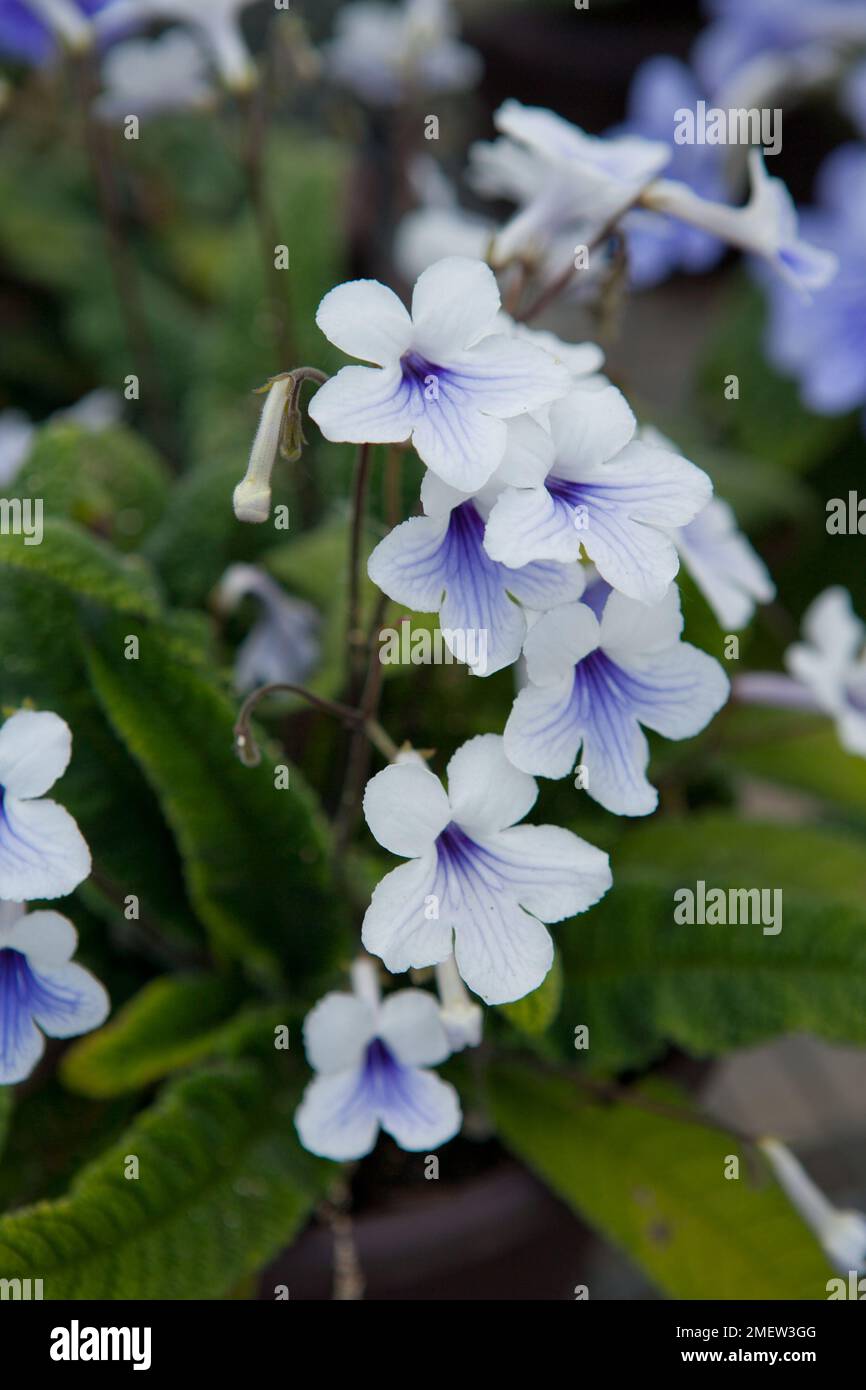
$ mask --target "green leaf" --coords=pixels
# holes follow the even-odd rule
[[[70,1089],[94,1099],[108,1098],[138,1089],[206,1057],[213,1053],[240,997],[236,983],[215,975],[200,974],[159,978],[144,987],[106,1026],[73,1044],[62,1057],[61,1076]]]
[[[839,812],[859,824],[866,822],[866,760],[844,751],[832,720],[799,712],[733,706],[725,715],[725,745],[720,754],[726,768],[801,791],[820,800],[830,811]]]
[[[175,835],[183,860],[189,897],[218,951],[239,958],[248,966],[272,974],[281,962],[293,985],[321,974],[332,964],[339,944],[342,910],[328,860],[329,844],[314,800],[293,768],[288,789],[276,786],[273,762],[265,757],[257,768],[242,767],[234,752],[233,726],[236,712],[232,704],[155,628],[141,628],[139,660],[126,661],[123,652],[123,626],[108,618],[94,629],[88,648],[90,675],[110,722],[144,772]]]
[[[165,510],[169,478],[162,462],[149,445],[129,430],[120,426],[94,432],[72,423],[57,423],[40,430],[32,451],[7,495],[42,498],[46,515],[74,521],[112,542],[120,550],[136,549]]]
[[[294,1235],[335,1170],[303,1153],[293,1133],[294,1097],[288,1092],[274,1092],[259,1067],[238,1063],[193,1074],[168,1088],[155,1106],[138,1118],[117,1144],[78,1174],[67,1196],[8,1215],[0,1223],[0,1278],[42,1277],[46,1299],[210,1299],[224,1297],[242,1278],[263,1266]],[[138,1158],[139,1179],[129,1181],[124,1172],[129,1154]]]
[[[614,854],[615,891],[589,913],[558,931],[566,984],[554,1035],[564,1055],[574,1058],[574,1027],[580,1023],[589,1027],[590,1046],[579,1060],[594,1072],[644,1066],[673,1042],[694,1055],[710,1056],[790,1031],[808,1031],[831,1041],[866,1044],[866,861],[860,839],[824,830],[743,823],[720,815],[630,828]],[[765,936],[762,924],[676,924],[674,891],[695,886],[700,879],[710,888],[781,889],[782,930]]]
[[[0,569],[36,575],[77,597],[89,599],[117,611],[142,616],[156,616],[160,607],[159,598],[149,571],[140,560],[122,557],[108,545],[92,537],[73,523],[45,517],[41,543],[28,545],[24,534],[0,534]]]
[[[602,1235],[626,1252],[660,1288],[675,1299],[824,1299],[831,1272],[818,1246],[763,1167],[758,1186],[738,1141],[726,1133],[622,1103],[599,1105],[583,1099],[567,1077],[546,1075],[519,1063],[495,1065],[489,1077],[489,1099],[495,1124],[505,1144]],[[657,1086],[638,1092],[650,1105],[685,1107],[675,1091]],[[740,1178],[724,1177],[728,1155],[740,1156]]]

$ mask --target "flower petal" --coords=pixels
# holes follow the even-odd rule
[[[58,1038],[73,1037],[96,1029],[105,1021],[110,1010],[109,998],[102,984],[87,970],[73,961],[56,968],[34,970],[30,999],[33,1019],[48,1036]]]
[[[405,387],[401,367],[397,365],[383,368],[376,367],[346,366],[320,387],[309,403],[308,412],[326,438],[336,442],[402,442],[410,437],[414,422],[411,410],[411,396]]]
[[[6,795],[0,814],[0,893],[5,898],[27,901],[64,896],[74,890],[92,870],[90,852],[74,820],[64,808],[49,800],[19,801]]]
[[[508,828],[485,842],[508,866],[508,882],[522,908],[547,923],[559,922],[583,912],[600,900],[613,884],[608,855],[564,828],[550,825],[522,825]]]
[[[365,949],[381,958],[388,970],[394,973],[439,963],[452,953],[452,927],[440,918],[440,904],[436,890],[437,856],[431,853],[402,865],[385,876],[374,890],[362,927],[362,939]]]
[[[634,414],[621,392],[601,376],[574,385],[569,394],[553,404],[550,411],[550,429],[556,452],[556,474],[562,478],[581,480],[585,477],[587,468],[595,469],[620,452],[633,438],[637,426]]]
[[[444,516],[413,517],[397,526],[375,548],[368,560],[368,576],[384,593],[397,602],[407,605],[417,612],[439,611],[448,576],[448,548],[445,541],[449,527],[449,516],[447,512]]]
[[[534,775],[557,779],[569,776],[575,765],[582,738],[582,729],[576,719],[573,700],[574,674],[570,673],[557,682],[544,685],[529,685],[518,693],[505,727],[504,742],[507,755],[516,767]]]
[[[10,933],[4,935],[3,944],[23,953],[34,968],[56,968],[69,962],[77,947],[77,933],[72,923],[61,914],[50,910],[40,910],[24,915],[22,907],[22,912]]]
[[[491,733],[479,735],[465,742],[452,756],[447,769],[449,796],[453,819],[466,831],[488,833],[501,830],[522,819],[534,805],[538,792],[537,785],[531,777],[515,768],[506,756],[502,737]]]
[[[374,1148],[379,1130],[379,1118],[362,1083],[363,1068],[359,1067],[332,1075],[317,1076],[307,1086],[295,1116],[295,1124],[302,1143],[309,1152],[337,1161],[346,1161],[363,1157]]]
[[[483,413],[466,389],[462,377],[449,382],[444,377],[437,400],[425,401],[423,408],[412,416],[412,442],[422,461],[450,486],[467,494],[472,494],[484,485],[501,461],[506,447],[507,431],[504,421]]]
[[[415,285],[412,301],[413,347],[431,361],[449,361],[455,353],[471,347],[488,331],[500,307],[500,291],[493,271],[482,261],[456,256],[442,259],[424,271]]]
[[[504,419],[511,419],[529,411],[538,409],[563,396],[572,385],[569,371],[546,352],[522,341],[495,334],[485,338],[471,349],[452,359],[449,366],[458,378],[461,386],[477,409]]]
[[[3,957],[0,953],[0,1085],[13,1085],[25,1080],[32,1072],[43,1055],[45,1045],[43,1036],[33,1022],[29,1010],[21,1007],[13,995],[11,978],[7,981]]]
[[[412,337],[412,323],[408,312],[394,291],[374,280],[359,280],[338,285],[323,297],[316,315],[316,322],[329,341],[349,355],[382,366],[395,362],[409,348]]]
[[[378,842],[393,853],[407,858],[425,855],[451,818],[449,801],[441,782],[429,769],[415,762],[386,767],[368,782],[364,795],[363,808],[368,826]]]
[[[504,577],[508,592],[529,608],[537,612],[542,612],[578,600],[584,592],[586,580],[583,568],[576,562],[564,564],[553,561],[538,561],[516,569],[507,569]]]
[[[683,628],[679,591],[673,584],[658,604],[645,604],[615,592],[610,594],[604,607],[601,623],[599,645],[621,665],[622,659],[637,655],[663,651],[677,643]]]
[[[366,1047],[376,1032],[376,1018],[373,1010],[366,1002],[355,995],[343,992],[331,992],[320,999],[304,1020],[303,1033],[306,1056],[312,1068],[319,1073],[331,1074],[358,1066],[363,1059]]]
[[[687,643],[677,642],[666,651],[658,652],[625,670],[631,678],[629,689],[632,709],[640,723],[670,739],[678,740],[694,736],[705,727],[729,698],[730,684],[720,664],[708,654]]]
[[[450,1052],[447,1036],[441,1021],[437,1000],[424,990],[406,989],[388,995],[381,1007],[378,1028],[378,1034],[399,1062],[407,1066],[430,1066],[444,1061]]]
[[[455,1088],[430,1071],[406,1066],[400,1070],[399,1083],[388,1088],[383,1095],[379,1110],[381,1125],[405,1151],[425,1151],[439,1147],[457,1134],[463,1121],[460,1105]]]
[[[71,732],[66,722],[54,713],[20,710],[11,716],[0,729],[0,785],[8,794],[22,799],[42,796],[66,770],[71,756]]]
[[[536,622],[528,634],[523,648],[529,677],[534,685],[548,685],[560,682],[564,676],[570,675],[574,665],[599,646],[601,630],[598,620],[592,610],[584,604],[574,602],[545,614]]]
[[[523,911],[512,897],[477,887],[456,903],[455,914],[459,919],[459,926],[455,934],[455,957],[459,971],[466,984],[488,1004],[508,1003],[523,997],[539,987],[551,968],[554,953],[552,940],[545,926],[534,917]]]
[[[584,530],[579,528],[580,514],[563,500],[555,497],[544,487],[517,489],[509,486],[494,504],[487,522],[484,542],[485,550],[492,559],[511,568],[519,569],[536,561],[555,561],[561,563],[573,563],[579,558]]]

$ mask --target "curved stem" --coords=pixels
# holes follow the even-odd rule
[[[244,701],[234,726],[235,744],[239,758],[247,766],[257,766],[261,759],[260,749],[250,730],[250,721],[254,710],[261,700],[274,693],[291,693],[299,696],[321,710],[337,717],[356,727],[363,716],[359,710],[315,694],[304,687],[293,683],[274,682],[261,687],[251,693]]]

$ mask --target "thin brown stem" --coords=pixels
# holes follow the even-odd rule
[[[350,699],[355,698],[359,682],[364,641],[361,625],[361,556],[365,527],[367,498],[369,489],[371,454],[371,444],[363,443],[359,448],[356,463],[353,489],[350,542],[347,620],[346,635],[348,659],[347,682]]]
[[[83,141],[98,205],[116,296],[133,362],[134,371],[142,385],[142,400],[147,410],[152,431],[159,443],[166,444],[164,422],[171,417],[165,406],[157,360],[143,307],[137,264],[129,249],[125,232],[121,198],[108,134],[93,113],[98,86],[91,53],[78,57],[74,65],[74,75],[81,107]]]
[[[363,717],[360,710],[320,696],[297,684],[276,682],[263,686],[252,692],[244,701],[234,727],[235,747],[240,760],[247,766],[257,766],[261,759],[260,749],[251,731],[250,723],[253,712],[262,699],[276,693],[291,693],[299,696],[317,708],[334,716],[355,728]]]

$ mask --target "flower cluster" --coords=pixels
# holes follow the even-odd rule
[[[390,1005],[412,1020],[406,992],[393,995],[382,1005],[329,995],[307,1020],[307,1054],[318,1073],[297,1116],[301,1137],[315,1151],[348,1158],[368,1151],[380,1123],[408,1147],[449,1137],[457,1125],[454,1109],[414,1065],[481,1041],[481,1011],[464,986],[490,1006],[517,1000],[541,986],[555,952],[548,926],[589,910],[613,884],[607,855],[564,827],[522,824],[538,796],[537,776],[560,779],[580,770],[576,784],[616,815],[647,815],[656,807],[645,728],[675,740],[699,733],[728,698],[729,683],[718,662],[681,639],[683,623],[675,580],[682,557],[718,614],[739,626],[774,592],[768,575],[703,472],[654,431],[640,428],[624,396],[599,372],[603,356],[593,344],[568,344],[507,317],[492,268],[472,258],[448,257],[425,270],[416,282],[410,310],[382,283],[359,280],[333,289],[320,304],[317,323],[332,343],[367,365],[347,365],[318,389],[308,410],[328,440],[412,444],[425,470],[420,489],[421,513],[395,526],[368,558],[369,575],[387,596],[420,612],[438,612],[446,644],[480,678],[519,662],[521,688],[503,732],[472,737],[450,758],[446,787],[417,752],[403,752],[367,784],[363,808],[368,827],[383,849],[406,860],[378,884],[362,925],[363,946],[393,973],[435,966],[440,993],[440,1030],[434,1047],[419,1001],[415,1046],[389,1039],[385,1019]],[[260,440],[237,508],[248,514],[247,494],[267,499],[282,399],[264,452]],[[347,1045],[328,1053],[327,1026],[339,1014]],[[406,1129],[404,1112],[414,1108],[418,1127]],[[469,632],[483,633],[485,642],[463,642]]]
[[[44,1051],[44,1035],[63,1039],[97,1028],[108,1015],[109,1000],[101,984],[85,969],[71,961],[78,937],[72,924],[58,912],[41,910],[26,914],[26,901],[53,899],[70,893],[90,874],[90,852],[74,820],[64,808],[44,796],[65,770],[72,754],[70,728],[55,713],[19,710],[0,727],[0,1085],[14,1084],[28,1077]]]

